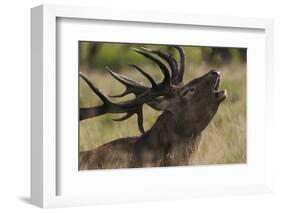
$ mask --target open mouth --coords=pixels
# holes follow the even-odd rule
[[[216,80],[214,87],[214,91],[218,91],[220,83],[220,75],[218,75],[218,78],[217,76]]]
[[[214,87],[214,91],[215,97],[220,101],[218,102],[222,102],[227,96],[227,90],[223,89],[225,90],[219,90],[220,82],[220,75],[219,75],[216,80]]]

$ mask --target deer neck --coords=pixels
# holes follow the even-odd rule
[[[159,143],[168,141],[184,140],[185,141],[189,139],[194,139],[196,135],[200,135],[201,131],[199,131],[195,128],[193,124],[190,124],[186,122],[182,124],[181,120],[175,116],[172,112],[166,111],[165,112],[161,114],[153,126],[146,134],[150,137],[154,137],[154,139],[158,139]]]
[[[154,126],[144,135],[146,143],[148,143],[155,149],[162,153],[162,166],[185,165],[189,164],[190,159],[192,155],[196,149],[201,136],[201,132],[195,131],[192,124],[186,124],[182,126],[176,117],[170,112],[164,112],[157,120]]]

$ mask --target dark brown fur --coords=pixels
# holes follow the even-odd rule
[[[139,137],[135,137],[118,139],[89,151],[80,152],[80,169],[109,169],[116,168],[149,167],[169,166],[178,165],[188,165],[190,158],[196,147],[198,139],[200,138],[200,134],[187,136],[178,134],[176,129],[173,129],[177,124],[170,112],[166,112],[161,115],[153,127],[145,134]]]

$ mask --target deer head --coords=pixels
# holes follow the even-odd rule
[[[220,104],[226,97],[226,90],[219,90],[220,78],[220,73],[214,70],[209,71],[208,73],[183,85],[183,77],[185,69],[186,60],[184,49],[178,46],[174,46],[180,55],[180,64],[174,58],[174,57],[160,50],[153,50],[145,48],[137,49],[131,48],[136,52],[144,56],[158,65],[164,77],[160,83],[157,83],[151,76],[136,65],[129,65],[138,71],[149,80],[151,87],[147,87],[125,76],[114,72],[107,67],[106,68],[112,76],[127,88],[122,94],[110,97],[115,98],[122,97],[128,94],[132,93],[137,97],[129,101],[116,103],[111,101],[110,98],[100,92],[90,80],[82,73],[79,74],[85,81],[96,95],[103,101],[102,105],[94,107],[80,108],[80,120],[98,116],[108,113],[126,113],[126,115],[114,121],[119,121],[126,120],[136,113],[137,117],[138,127],[141,132],[145,133],[143,126],[143,114],[142,112],[143,104],[147,104],[155,110],[172,113],[177,121],[180,134],[188,134],[192,132],[200,132],[208,125],[217,111]],[[162,60],[166,62],[165,64]]]

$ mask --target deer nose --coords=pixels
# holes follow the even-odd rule
[[[212,70],[210,71],[211,75],[219,77],[220,76],[220,72],[215,70]]]

